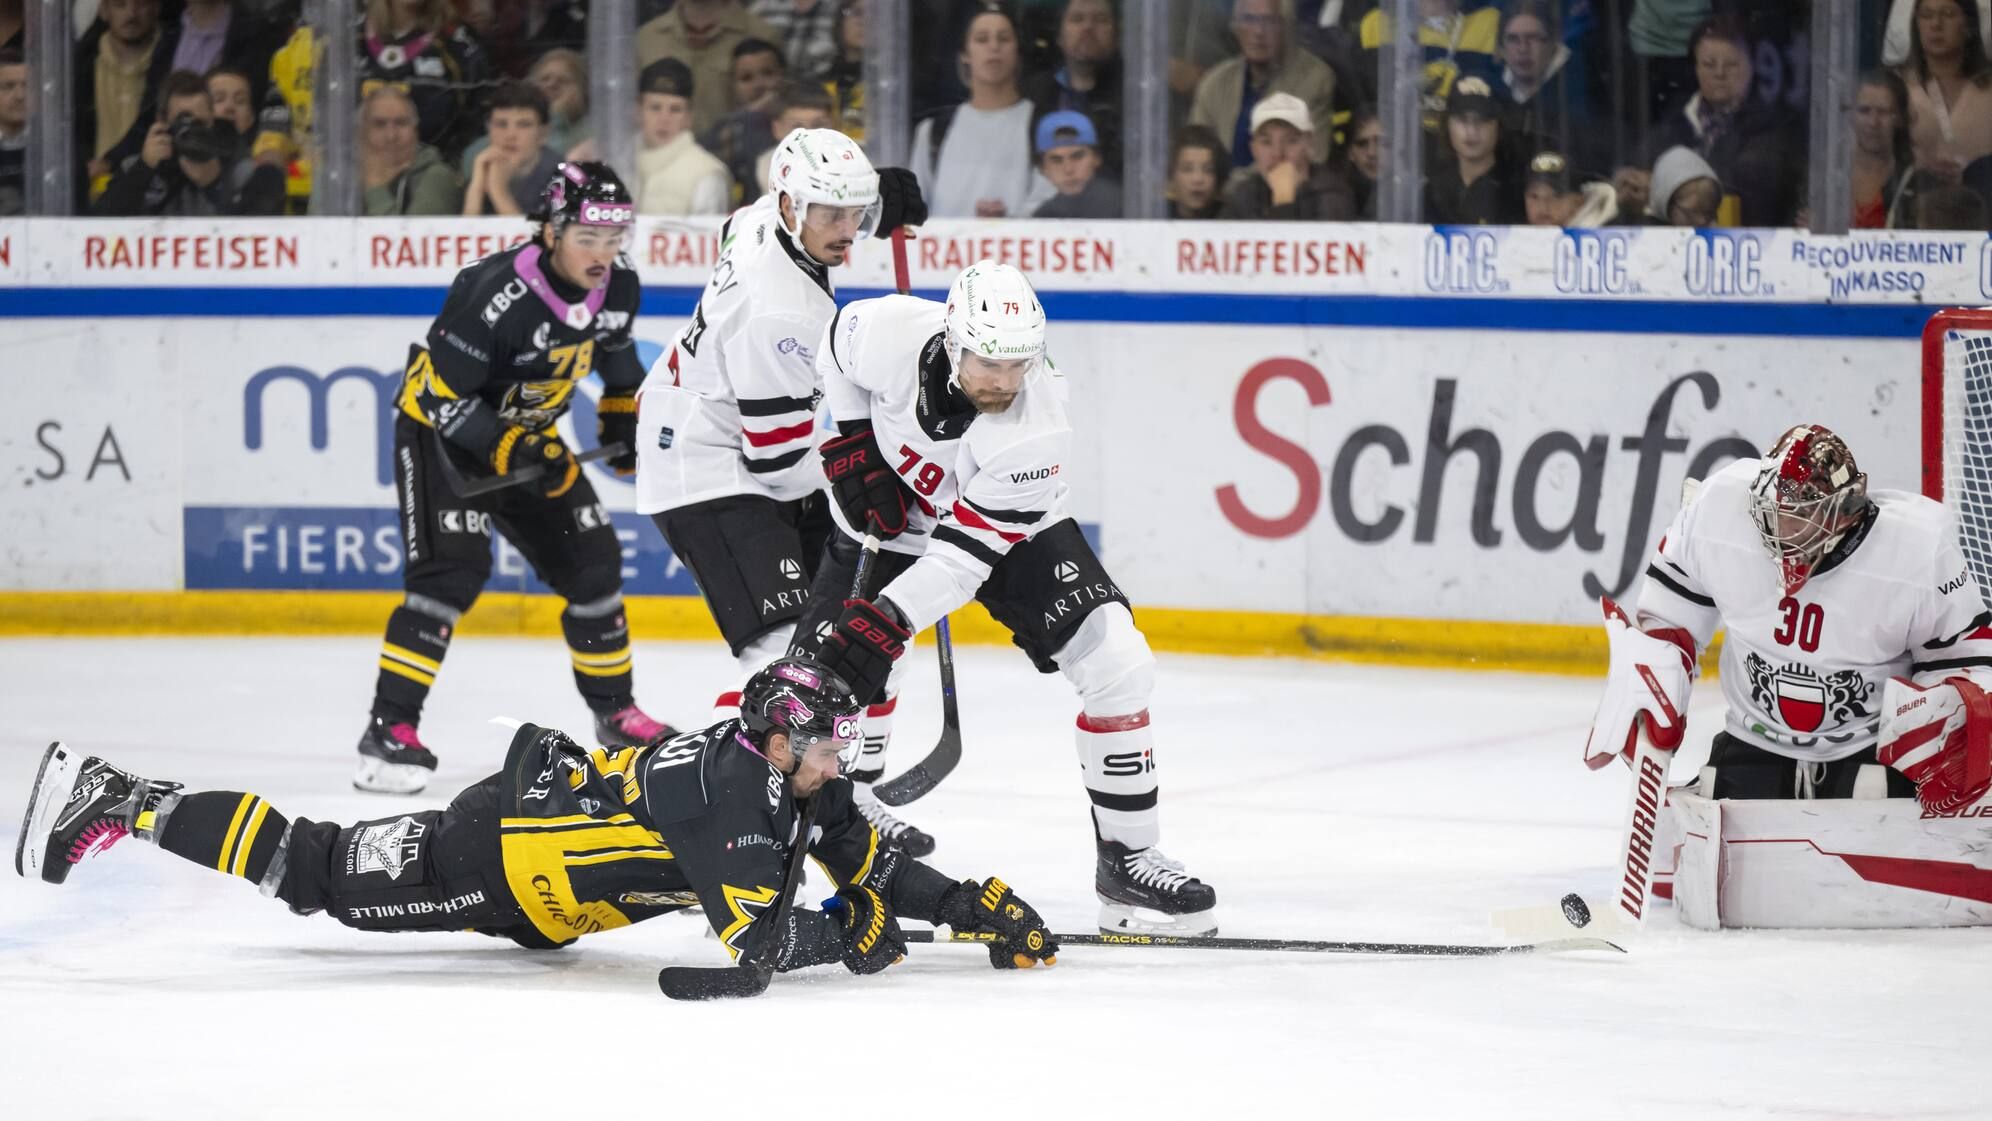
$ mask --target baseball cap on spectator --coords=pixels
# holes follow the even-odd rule
[[[1448,116],[1471,114],[1491,119],[1499,117],[1499,106],[1487,81],[1479,76],[1465,76],[1456,82],[1447,100],[1445,111]]]
[[[1303,133],[1313,133],[1314,126],[1309,109],[1304,101],[1291,93],[1275,92],[1264,97],[1255,104],[1250,117],[1250,131],[1255,133],[1265,124],[1272,121],[1283,121]]]
[[[1035,151],[1040,155],[1054,148],[1075,145],[1098,147],[1097,130],[1089,118],[1076,110],[1059,110],[1047,114],[1039,120],[1035,132]]]
[[[677,59],[666,57],[651,63],[641,70],[638,86],[640,93],[669,95],[689,99],[693,97],[694,86],[692,72],[685,63]]]
[[[1560,194],[1567,194],[1575,191],[1574,177],[1567,161],[1563,155],[1554,151],[1545,151],[1536,155],[1529,164],[1525,186],[1540,182],[1549,184]]]

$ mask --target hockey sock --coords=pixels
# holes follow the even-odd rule
[[[215,791],[173,796],[157,808],[140,810],[135,832],[166,850],[193,862],[260,883],[289,825],[289,820],[256,794],[228,791]]]
[[[889,692],[883,702],[866,708],[862,723],[862,742],[858,759],[849,774],[851,781],[861,783],[874,783],[882,777],[896,711],[897,692]]]
[[[1159,794],[1152,757],[1152,733],[1147,710],[1130,715],[1100,716],[1082,712],[1077,720],[1076,739],[1083,779],[1092,805],[1098,837],[1141,850],[1159,843]]]
[[[634,703],[631,649],[622,598],[619,593],[588,603],[569,603],[560,620],[569,647],[577,688],[592,711],[600,715],[616,712]]]
[[[421,596],[412,595],[390,615],[381,650],[373,714],[391,722],[418,723],[421,711],[448,647],[459,613],[437,601]]]

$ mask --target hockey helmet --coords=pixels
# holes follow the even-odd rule
[[[837,130],[797,128],[789,133],[772,152],[768,172],[770,189],[778,198],[789,198],[792,218],[783,222],[783,230],[795,240],[815,207],[820,219],[832,220],[855,211],[858,218],[858,237],[870,236],[878,224],[881,211],[880,177],[858,143]]]
[[[630,228],[636,219],[635,199],[611,167],[599,161],[568,161],[560,164],[543,189],[537,208],[528,217],[529,221],[550,226],[556,239],[569,223],[589,226]]]
[[[1868,505],[1867,481],[1842,438],[1820,425],[1800,424],[1783,434],[1763,460],[1750,491],[1749,511],[1767,551],[1778,562],[1785,595],[1795,594],[1810,577],[1820,562],[1864,516]]]
[[[1046,317],[1030,283],[1016,267],[986,259],[971,265],[957,276],[948,293],[945,323],[946,345],[951,365],[959,379],[961,353],[968,351],[990,361],[1037,360],[1045,349]]]
[[[742,722],[757,746],[765,744],[767,735],[779,730],[790,738],[791,754],[798,760],[811,750],[838,755],[855,746],[860,738],[863,709],[842,679],[814,660],[800,657],[784,657],[768,664],[752,676],[742,689],[740,704]]]

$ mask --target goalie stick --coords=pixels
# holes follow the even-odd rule
[[[708,1000],[758,996],[768,988],[776,969],[778,949],[801,879],[816,807],[813,799],[805,804],[773,913],[773,920],[735,965],[713,967],[667,966],[659,970],[658,985],[663,994],[675,1000]],[[851,598],[864,598],[868,578],[879,547],[878,537],[867,533],[853,579]]]
[[[944,616],[934,625],[943,703],[943,728],[934,750],[912,767],[891,779],[875,784],[874,792],[881,802],[890,806],[903,806],[931,792],[960,763],[962,747],[949,618]],[[897,291],[902,295],[911,293],[905,245],[905,230],[894,229],[891,238]]]
[[[1592,950],[1624,953],[1624,948],[1608,940],[1595,937],[1570,937],[1505,945],[1488,945],[1267,939],[1227,937],[1191,937],[1154,934],[1050,934],[1050,940],[1062,946],[1077,945],[1146,948],[1267,951],[1412,956],[1474,957],[1555,953]],[[1000,941],[993,933],[942,931],[938,930],[903,931],[907,943],[986,943]]]

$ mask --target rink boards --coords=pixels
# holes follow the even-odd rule
[[[1072,505],[1160,647],[1579,668],[1602,660],[1592,623],[1598,594],[1627,594],[1675,507],[1681,482],[1764,445],[1800,419],[1843,431],[1877,487],[1916,488],[1922,458],[1918,334],[1931,304],[1992,302],[1988,238],[1954,233],[1825,239],[1784,232],[1469,230],[1421,227],[1106,223],[937,223],[913,247],[915,289],[938,297],[957,267],[988,254],[1030,270],[1052,316],[1051,351],[1070,388],[1073,419]],[[457,267],[520,236],[508,221],[366,222],[317,219],[279,222],[0,222],[0,340],[12,409],[0,428],[0,631],[372,630],[398,589],[400,556],[389,467],[392,401],[407,343],[420,337]],[[621,540],[637,625],[647,637],[711,634],[692,583],[612,474],[590,471]],[[640,229],[635,254],[646,288],[636,335],[648,361],[688,316],[716,250],[711,225],[658,221]],[[541,629],[554,618],[521,558],[500,546],[491,603],[478,611],[485,629]],[[847,299],[884,291],[890,266],[880,246],[867,245],[838,281]],[[580,446],[593,444],[595,384],[584,385],[567,425]],[[1002,639],[985,620],[969,619],[967,636]]]

